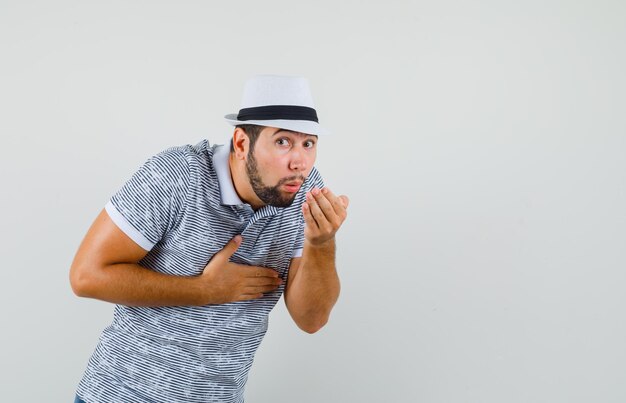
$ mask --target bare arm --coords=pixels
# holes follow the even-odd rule
[[[301,329],[309,333],[314,333],[327,323],[330,313],[338,298],[340,290],[340,284],[335,264],[335,234],[347,216],[348,199],[344,196],[334,196],[330,190],[326,188],[321,191],[314,189],[311,195],[307,195],[307,202],[302,206],[306,225],[305,234],[305,243],[302,257],[292,259],[285,294],[285,302],[292,318]]]
[[[79,248],[70,269],[70,283],[76,295],[132,306],[167,306],[216,304],[258,298],[266,292],[275,290],[281,283],[275,270],[260,267],[240,265],[228,261],[241,242],[241,237],[237,236],[212,258],[200,276],[176,276],[159,273],[137,264],[148,253],[123,233],[103,210],[98,216],[86,235]]]

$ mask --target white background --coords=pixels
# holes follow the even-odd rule
[[[320,141],[318,166],[331,190],[351,196],[350,217],[338,237],[342,295],[328,326],[313,336],[298,331],[281,304],[271,315],[270,329],[258,353],[246,391],[248,402],[626,402],[626,74],[626,4],[622,1],[355,1],[142,1],[0,1],[0,157],[2,227],[0,400],[8,402],[70,402],[100,332],[112,318],[112,304],[74,297],[68,284],[68,269],[82,236],[108,199],[148,157],[166,147],[208,140],[224,143],[232,132],[221,116],[237,111],[245,79],[258,72],[308,76],[322,124],[335,133]]]

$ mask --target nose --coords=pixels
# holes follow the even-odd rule
[[[303,156],[301,151],[295,149],[292,153],[291,158],[289,164],[289,168],[294,171],[301,171],[305,170],[306,166],[306,162],[304,156]]]

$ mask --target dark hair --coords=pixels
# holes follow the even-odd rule
[[[264,126],[255,125],[249,124],[242,124],[235,127],[243,130],[249,138],[250,142],[250,152],[252,152],[255,144],[260,134],[264,127]],[[234,146],[231,140],[230,149],[231,153],[234,152]]]

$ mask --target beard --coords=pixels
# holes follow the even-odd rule
[[[276,207],[289,207],[293,202],[297,193],[290,195],[284,195],[279,188],[285,183],[296,180],[301,180],[303,183],[305,179],[302,175],[296,175],[282,179],[274,186],[268,186],[264,183],[259,174],[257,163],[252,150],[250,150],[246,164],[246,170],[251,186],[257,197],[267,205],[270,205]]]

